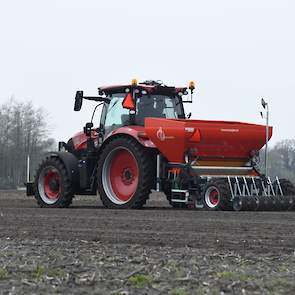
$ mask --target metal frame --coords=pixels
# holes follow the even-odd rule
[[[277,196],[281,197],[284,196],[282,188],[278,177],[275,178],[274,183],[271,181],[270,177],[258,176],[249,176],[249,174],[254,168],[250,166],[240,167],[229,167],[207,166],[191,166],[190,163],[182,164],[184,163],[177,163],[169,162],[165,164],[168,169],[168,181],[176,182],[180,171],[169,171],[169,168],[175,168],[179,169],[183,172],[188,171],[186,172],[192,171],[199,179],[196,185],[201,186],[213,178],[221,178],[226,179],[230,190],[232,202],[237,197],[272,197]],[[190,193],[193,189],[189,187],[172,187],[171,191],[172,193],[172,197],[171,201],[175,202],[184,203],[189,201]],[[161,164],[159,156],[157,158],[157,190],[161,187],[160,184],[161,180],[159,177]],[[176,198],[177,194],[179,198]]]
[[[236,176],[232,177],[227,175],[227,181],[230,188],[232,201],[237,196],[241,197],[262,196],[284,196],[278,177],[276,177],[275,181],[277,185],[277,190],[275,189],[270,177],[264,178],[264,179],[258,176],[255,177],[251,176]]]

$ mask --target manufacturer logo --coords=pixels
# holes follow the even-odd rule
[[[161,141],[165,141],[167,139],[173,139],[176,137],[172,136],[166,136],[166,135],[162,127],[158,127],[160,128],[158,129],[156,134],[158,139]]]
[[[163,130],[161,126],[157,131],[156,136],[157,134],[157,138],[161,141],[165,141],[165,137],[166,138],[164,130]]]

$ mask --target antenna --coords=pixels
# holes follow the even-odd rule
[[[267,178],[268,174],[268,148],[269,130],[269,107],[267,102],[262,98],[261,100],[261,104],[264,109],[265,109],[266,113],[265,120],[266,118],[266,135],[265,152],[265,175]],[[261,112],[262,117],[263,117],[263,113]]]

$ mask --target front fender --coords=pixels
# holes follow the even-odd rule
[[[121,127],[109,133],[106,137],[104,141],[104,142],[109,141],[111,137],[118,135],[127,135],[132,137],[137,140],[140,144],[147,148],[156,148],[155,144],[149,138],[144,136],[140,136],[141,132],[142,134],[145,132],[145,128],[142,126],[136,126],[130,125],[132,126],[127,126]]]

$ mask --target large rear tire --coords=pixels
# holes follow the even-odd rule
[[[213,179],[208,182],[204,187],[202,193],[202,197],[205,209],[212,211],[221,210],[225,211],[233,209],[231,199],[231,194],[230,189],[226,180],[222,179]]]
[[[125,137],[117,137],[112,140],[103,148],[98,165],[98,190],[101,200],[105,207],[110,208],[140,208],[146,203],[154,183],[154,160],[151,152],[136,141],[131,138]]]
[[[39,206],[41,207],[54,208],[62,208],[67,207],[71,204],[73,196],[72,185],[71,181],[69,177],[65,166],[63,162],[59,159],[55,157],[48,157],[42,161],[37,171],[35,179],[35,197]]]

